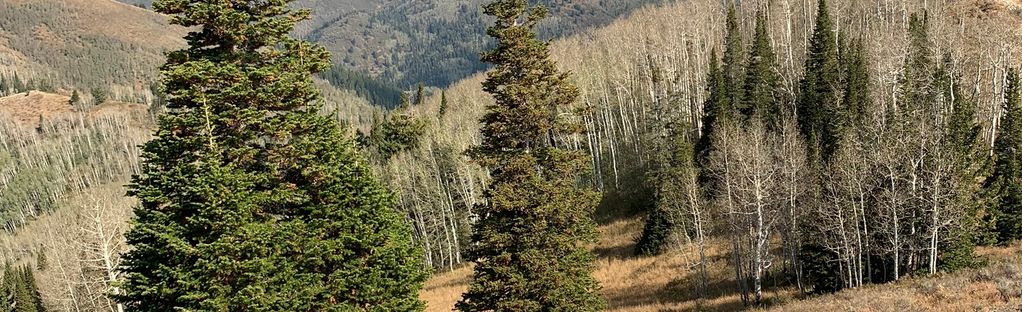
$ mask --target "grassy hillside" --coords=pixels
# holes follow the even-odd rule
[[[165,17],[139,8],[110,0],[1,0],[0,5],[0,75],[10,78],[17,74],[21,80],[30,80],[38,84],[48,84],[60,90],[104,88],[111,93],[111,98],[135,101],[148,97],[150,84],[154,79],[157,67],[162,64],[164,51],[183,46],[183,28],[169,27]]]

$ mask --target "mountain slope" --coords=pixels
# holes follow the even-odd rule
[[[132,99],[148,94],[149,85],[155,77],[156,69],[162,62],[164,51],[183,46],[183,28],[169,26],[165,17],[133,6],[109,0],[0,0],[0,74],[8,78],[18,75],[20,79],[34,81],[37,85],[48,84],[57,88],[87,90],[94,88],[108,88],[114,98]]]
[[[306,0],[298,3],[319,12],[305,32],[298,33],[322,44],[334,53],[334,61],[406,87],[419,83],[443,87],[486,68],[479,60],[479,53],[491,44],[485,33],[489,20],[482,12],[481,6],[490,1],[484,0],[453,1],[447,0],[421,1],[376,1],[377,6],[359,10],[336,10],[333,3]],[[581,0],[577,1],[544,0],[536,2],[550,8],[550,16],[541,26],[542,36],[549,38],[571,35],[608,24],[615,19],[647,4],[670,2],[669,0]]]

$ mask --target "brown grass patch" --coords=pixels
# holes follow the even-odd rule
[[[698,250],[693,246],[684,246],[660,256],[652,257],[634,257],[635,239],[641,231],[643,223],[639,217],[615,222],[599,227],[600,240],[593,250],[598,255],[597,268],[593,275],[601,282],[603,296],[608,300],[608,311],[636,312],[643,311],[731,311],[744,308],[741,299],[734,291],[733,273],[727,264],[726,245],[719,241],[709,243],[706,251],[709,261],[707,271],[710,278],[704,294],[700,300],[698,281]],[[451,311],[470,281],[472,272],[471,267],[467,266],[451,272],[436,274],[426,284],[420,297],[428,303],[427,311]],[[793,296],[795,291],[784,288],[775,288],[764,292],[766,303],[781,302]]]
[[[765,284],[763,307],[746,307],[736,291],[725,241],[710,241],[706,248],[709,282],[701,297],[698,279],[698,251],[694,245],[684,245],[671,252],[655,257],[633,257],[634,241],[641,231],[642,219],[636,218],[611,223],[600,227],[601,238],[594,250],[598,254],[597,268],[593,275],[601,282],[603,296],[608,300],[608,311],[635,312],[691,311],[733,311],[750,309],[768,311],[861,311],[865,312],[964,311],[1022,311],[1022,242],[1006,248],[982,247],[977,249],[977,254],[989,260],[990,266],[931,277],[906,278],[894,283],[879,285],[869,285],[832,294],[800,300],[796,290],[768,280]],[[426,284],[420,297],[428,303],[427,311],[451,311],[470,281],[472,272],[470,265],[453,271],[434,275]]]

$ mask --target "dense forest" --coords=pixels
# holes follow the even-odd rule
[[[214,1],[159,0],[155,9],[192,30],[187,48],[169,53],[161,70],[138,87],[149,109],[97,110],[91,101],[125,89],[79,86],[67,91],[58,76],[46,79],[16,65],[0,81],[1,104],[35,105],[17,97],[44,90],[77,109],[25,121],[0,113],[0,262],[5,263],[0,289],[10,290],[0,304],[21,311],[110,311],[163,309],[220,310],[542,311],[791,309],[795,311],[920,309],[931,310],[1011,309],[1022,302],[1019,241],[1022,237],[1022,33],[1022,4],[1011,1],[872,2],[851,0],[718,2],[583,1],[573,4],[516,0],[477,2],[354,2],[336,7],[325,1],[291,1],[241,8]],[[871,295],[867,303],[834,304],[820,300],[854,300]],[[287,4],[314,9],[311,18]],[[930,299],[906,304],[917,292]],[[244,16],[223,24],[216,16]]]

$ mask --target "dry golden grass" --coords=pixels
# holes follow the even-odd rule
[[[597,269],[593,274],[601,283],[603,295],[608,302],[608,311],[636,312],[645,311],[733,311],[743,307],[740,297],[733,291],[732,271],[727,263],[727,251],[723,242],[715,241],[708,244],[707,251],[709,281],[704,299],[699,299],[698,280],[698,250],[694,247],[682,247],[657,257],[634,257],[634,240],[642,230],[642,219],[632,218],[611,223],[600,227],[601,238],[594,250],[598,256]],[[470,281],[472,271],[470,267],[464,267],[451,272],[437,274],[428,281],[420,297],[428,303],[427,311],[451,311]],[[793,297],[795,291],[781,287],[763,292],[767,302]]]
[[[664,255],[653,257],[633,257],[634,240],[641,231],[642,220],[634,218],[615,222],[600,227],[601,239],[595,250],[598,255],[595,277],[601,282],[603,296],[608,300],[608,311],[636,312],[691,311],[733,311],[747,309],[736,292],[725,241],[714,241],[708,243],[707,249],[709,281],[705,295],[700,299],[698,287],[698,251],[695,247],[683,246]],[[800,300],[797,290],[790,287],[777,286],[768,279],[764,292],[764,306],[755,309],[774,311],[895,311],[899,312],[922,311],[1022,311],[1022,243],[1008,248],[979,248],[977,253],[991,262],[987,267],[932,277],[909,278],[893,283],[846,290],[839,293]],[[451,272],[435,274],[426,284],[420,297],[427,302],[427,311],[451,311],[470,281],[472,272],[471,267],[466,266]]]
[[[892,312],[939,311],[1022,311],[1022,242],[1006,248],[994,248],[984,247],[977,249],[977,254],[990,261],[989,265],[981,268],[964,270],[951,274],[944,274],[932,277],[914,277],[887,284],[866,286],[858,289],[850,289],[833,294],[773,307],[767,311],[869,311],[873,312],[888,311]]]
[[[44,118],[48,118],[54,115],[72,112],[74,108],[68,104],[69,97],[61,95],[35,91],[25,93],[18,93],[0,98],[0,112],[8,114],[20,123],[29,124],[37,123],[41,116]]]
[[[11,118],[20,124],[30,126],[37,126],[40,119],[52,119],[60,116],[74,113],[76,109],[69,104],[70,96],[37,91],[32,91],[25,93],[18,93],[0,98],[0,115],[6,115],[6,118]],[[146,105],[113,101],[109,101],[99,105],[88,107],[88,115],[93,117],[110,114],[135,113],[144,112],[148,109]]]

